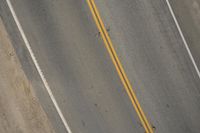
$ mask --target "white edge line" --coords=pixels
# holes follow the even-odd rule
[[[166,0],[166,2],[170,11],[171,14],[177,27],[177,28],[182,39],[187,51],[194,66],[198,76],[200,79],[200,72],[197,65],[196,64],[196,63],[190,50],[185,38],[179,24],[174,13],[169,1],[170,0]]]
[[[62,112],[58,105],[58,104],[47,82],[46,78],[45,78],[41,69],[31,48],[30,44],[27,38],[17,17],[10,1],[11,0],[6,0],[6,1],[14,19],[17,26],[20,32],[26,46],[34,63],[35,66],[39,74],[50,97],[59,115],[68,133],[72,133],[72,132],[65,118],[64,117]]]

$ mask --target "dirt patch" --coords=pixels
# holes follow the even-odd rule
[[[0,133],[53,133],[54,131],[45,113],[39,103],[35,95],[32,87],[30,83],[27,79],[21,67],[16,55],[4,26],[0,18]]]

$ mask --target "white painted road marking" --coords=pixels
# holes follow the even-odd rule
[[[12,15],[17,26],[23,39],[26,46],[29,52],[35,66],[39,74],[50,97],[59,115],[68,133],[72,133],[72,132],[65,118],[64,117],[62,112],[58,105],[58,104],[51,90],[45,77],[44,76],[42,71],[40,67],[32,50],[29,42],[25,34],[19,21],[17,17],[10,1],[11,0],[6,0],[7,3]]]
[[[61,111],[53,94],[48,84],[38,63],[31,48],[27,38],[26,39],[26,35],[25,35],[21,25],[17,17],[10,1],[11,0],[6,0],[6,1],[11,12],[15,22],[19,30],[25,44],[29,52],[35,66],[39,74],[50,97],[61,119],[68,133],[72,133],[72,132],[66,120],[63,115],[62,111]],[[193,64],[197,73],[199,78],[200,78],[200,72],[193,57],[186,41],[181,29],[173,11],[171,6],[169,2],[169,0],[166,0],[167,5],[173,18],[178,30],[181,37],[188,53]]]
[[[166,0],[167,5],[173,18],[178,30],[181,37],[185,46],[187,51],[194,66],[196,71],[199,78],[200,80],[200,72],[197,66],[192,54],[186,41],[182,31],[178,22],[172,8],[170,4],[169,0]]]

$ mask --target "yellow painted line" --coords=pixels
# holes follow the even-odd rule
[[[99,30],[104,42],[107,49],[114,65],[121,80],[127,93],[138,116],[146,132],[147,133],[153,133],[153,130],[144,113],[134,92],[130,83],[130,82],[127,77],[120,61],[119,60],[119,59],[114,48],[110,38],[105,27],[101,18],[98,10],[94,1],[95,0],[87,0],[87,2],[89,6],[91,12],[94,20]]]

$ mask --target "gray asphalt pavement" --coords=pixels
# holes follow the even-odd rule
[[[85,1],[65,0],[33,0],[16,0],[18,1],[11,0],[17,15],[39,63],[58,103],[73,132],[78,133],[143,133],[144,130],[125,92],[118,76],[101,39],[98,35],[98,31],[95,25],[88,7]],[[164,0],[142,0],[138,1],[132,0],[104,0],[96,1],[97,6],[107,27],[117,53],[133,86],[140,103],[150,122],[156,128],[154,132],[163,133],[199,133],[200,129],[200,84],[199,79],[181,39],[170,13]]]
[[[199,69],[200,67],[200,25],[200,0],[190,0],[192,1],[184,0],[170,0],[170,2],[174,11],[181,28],[184,34],[186,40],[194,58]]]
[[[145,132],[122,86],[115,70],[101,39],[98,35],[98,31],[92,19],[87,3],[83,1],[66,0],[50,1],[48,0],[44,1],[36,0],[32,1],[28,0],[21,0],[17,1],[11,1],[22,26],[39,63],[58,103],[73,133],[104,133],[112,133]]]
[[[165,1],[156,0],[152,1],[146,0],[138,1],[126,0],[122,1],[118,0],[111,0],[109,1],[103,0],[97,2],[105,23],[110,27],[110,35],[114,45],[131,82],[135,86],[135,91],[143,108],[151,122],[156,128],[156,132],[163,133],[198,133],[200,130],[199,122],[200,124],[200,83],[197,75],[176,27]]]

